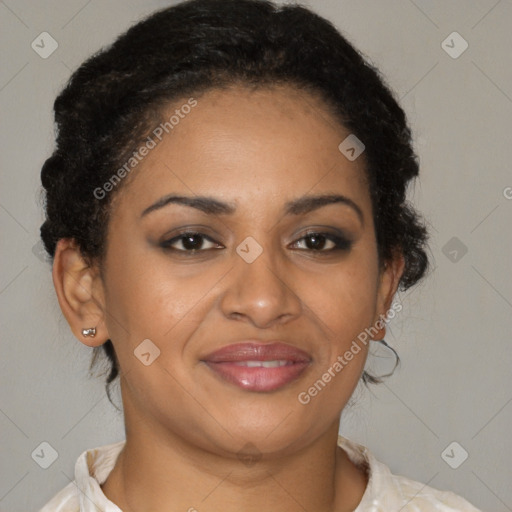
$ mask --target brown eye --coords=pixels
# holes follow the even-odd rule
[[[169,250],[183,252],[191,252],[193,253],[219,247],[219,245],[206,235],[198,232],[185,232],[161,243],[161,247]],[[204,248],[208,243],[212,246]],[[181,245],[182,248],[176,248]]]
[[[302,241],[305,241],[305,249],[300,250],[307,250],[315,252],[327,252],[350,249],[352,242],[344,237],[328,233],[315,232],[311,232],[306,235],[293,244],[296,245]]]

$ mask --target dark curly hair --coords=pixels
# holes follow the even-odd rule
[[[333,117],[365,143],[365,172],[371,198],[380,265],[390,260],[397,250],[403,254],[406,265],[398,287],[404,291],[419,281],[430,267],[426,252],[428,235],[425,223],[406,199],[407,184],[419,174],[418,159],[414,152],[406,116],[378,71],[325,19],[301,5],[278,6],[267,0],[189,0],[156,12],[133,26],[111,45],[92,56],[76,70],[53,104],[57,128],[56,147],[41,169],[46,218],[40,230],[45,248],[53,261],[57,241],[62,238],[74,238],[86,262],[101,264],[105,253],[107,228],[112,201],[125,182],[101,200],[93,192],[105,183],[160,121],[165,105],[189,95],[197,96],[210,90],[239,84],[248,87],[262,87],[280,84],[289,85],[322,98]],[[109,365],[106,388],[110,400],[109,387],[120,371],[112,343],[109,339],[103,346]],[[362,377],[365,384],[382,382],[365,371]],[[94,349],[91,367],[95,364],[100,346]]]

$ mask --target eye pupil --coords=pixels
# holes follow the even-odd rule
[[[202,239],[201,235],[193,234],[183,235],[183,247],[186,249],[192,250],[200,248],[202,244]],[[196,240],[195,242],[193,241]]]
[[[322,235],[315,234],[311,234],[306,237],[306,245],[307,245],[309,249],[322,249],[325,245],[325,237]]]

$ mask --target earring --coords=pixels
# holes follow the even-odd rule
[[[89,337],[87,336],[94,337],[96,333],[96,328],[94,327],[86,329],[84,329],[82,331],[82,335],[85,337]]]

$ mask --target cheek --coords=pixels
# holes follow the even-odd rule
[[[372,249],[359,247],[357,251],[338,266],[332,267],[331,271],[316,276],[313,280],[309,277],[303,278],[305,285],[301,292],[305,298],[305,302],[312,311],[326,327],[326,331],[333,337],[332,343],[340,349],[372,323],[376,312],[377,298],[378,271],[376,258],[372,256]]]
[[[374,246],[370,238],[368,242],[362,241],[350,256],[341,264],[316,280],[317,284],[308,295],[309,299],[308,303],[314,316],[318,318],[317,325],[321,327],[325,335],[325,346],[319,354],[318,364],[299,397],[299,402],[313,414],[324,414],[327,409],[334,417],[349,399],[360,379],[366,360],[371,337],[365,331],[374,321],[377,305],[378,265]]]
[[[134,362],[133,352],[143,340],[149,339],[159,348],[162,354],[161,362],[168,359],[171,363],[178,360],[175,356],[182,352],[187,340],[198,327],[212,307],[212,295],[208,293],[213,289],[225,273],[225,269],[204,267],[204,272],[193,271],[193,265],[171,265],[166,258],[154,250],[142,249],[129,250],[125,244],[119,243],[116,245],[125,247],[122,256],[117,254],[113,243],[109,258],[106,290],[107,321],[108,329],[122,367],[127,370]],[[117,266],[114,261],[123,261]]]
[[[314,292],[309,294],[311,308],[326,336],[325,345],[319,355],[318,364],[297,398],[302,407],[306,408],[311,417],[328,415],[333,421],[347,402],[357,386],[364,368],[371,338],[364,330],[372,325],[376,310],[377,274],[375,260],[362,256],[353,260],[340,271],[331,273],[329,277],[324,277],[321,284],[316,287]]]

